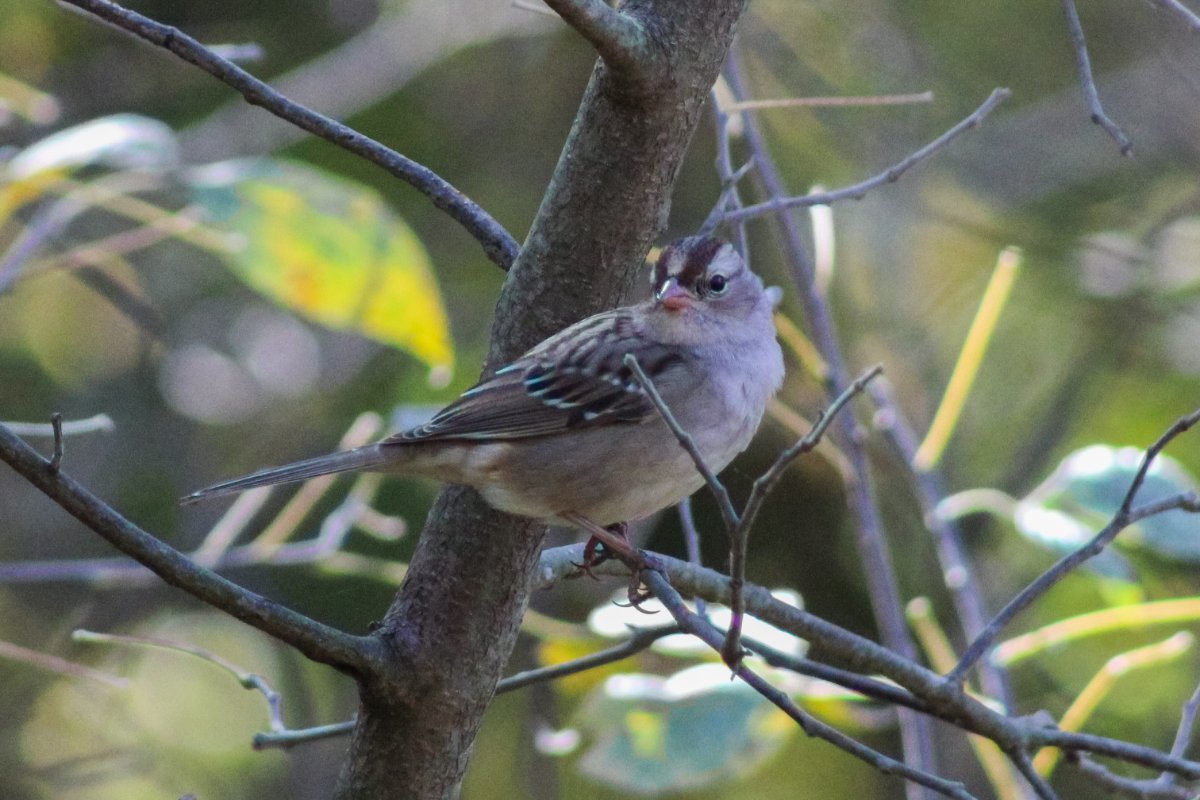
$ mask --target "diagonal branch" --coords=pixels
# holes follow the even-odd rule
[[[375,640],[348,634],[318,622],[256,594],[192,562],[184,555],[128,521],[63,471],[51,469],[50,463],[6,428],[0,425],[0,458],[65,510],[116,548],[153,571],[165,582],[295,648],[312,660],[349,672],[356,672],[374,657]]]
[[[692,438],[679,422],[633,354],[627,354],[623,361],[633,372],[637,381],[648,394],[657,411],[673,432],[680,444],[690,455],[698,471],[717,498],[730,540],[730,584],[732,617],[722,654],[726,663],[734,667],[741,658],[740,635],[745,612],[744,595],[746,552],[750,530],[764,501],[790,465],[800,456],[815,448],[840,410],[865,388],[869,382],[882,373],[882,366],[876,366],[857,379],[838,396],[821,416],[808,434],[780,454],[770,468],[756,480],[746,504],[740,514],[733,505],[727,489],[706,462]]]
[[[1061,559],[1013,598],[1003,608],[971,643],[956,666],[947,677],[960,684],[972,666],[986,653],[1005,626],[1017,615],[1078,566],[1098,554],[1126,528],[1142,519],[1176,509],[1200,513],[1200,499],[1191,491],[1131,508],[1134,498],[1155,458],[1170,441],[1200,421],[1200,409],[1176,421],[1146,452],[1119,509],[1107,525],[1087,543]]]
[[[804,196],[777,198],[731,211],[723,219],[728,222],[737,222],[790,208],[826,205],[849,199],[860,199],[873,189],[897,181],[905,172],[938,152],[963,133],[976,127],[1002,102],[1012,95],[1006,88],[996,88],[974,112],[937,138],[881,173],[858,183],[835,191],[812,193]]]
[[[633,17],[601,0],[545,0],[546,4],[593,46],[601,58],[623,81],[635,86],[644,83],[654,71],[661,52],[652,46],[651,39],[643,25]]]
[[[722,653],[727,663],[733,663],[740,652],[740,638],[745,609],[744,589],[746,557],[750,530],[765,500],[790,465],[798,458],[816,447],[830,425],[844,407],[883,371],[882,365],[876,365],[853,382],[821,414],[809,433],[781,453],[767,471],[755,480],[749,497],[743,509],[739,523],[730,533],[731,542],[730,573],[732,618]]]
[[[1091,114],[1092,121],[1103,128],[1116,142],[1123,156],[1132,155],[1133,149],[1132,143],[1122,129],[1107,115],[1103,109],[1094,80],[1082,26],[1074,0],[1061,0],[1067,23],[1072,45],[1075,51],[1078,78]]]
[[[510,234],[483,209],[433,171],[351,128],[292,101],[238,66],[174,27],[162,24],[107,0],[60,0],[85,11],[119,28],[167,50],[207,72],[242,94],[247,102],[260,107],[308,132],[345,149],[377,165],[414,187],[465,228],[482,246],[489,259],[506,271],[515,260],[520,247]]]
[[[1028,754],[1023,751],[1011,751],[1007,753],[1018,770],[1030,785],[1039,800],[1059,800],[1058,795],[1050,785],[1047,780],[1036,771]]]
[[[885,379],[872,384],[869,390],[878,410],[875,416],[876,426],[891,444],[910,475],[926,525],[933,537],[944,583],[951,595],[962,631],[969,642],[986,627],[989,618],[979,584],[961,538],[961,532],[954,521],[935,511],[945,498],[942,477],[934,466],[926,470],[914,469],[914,460],[919,448],[916,435],[894,396],[889,383]],[[1006,708],[1014,708],[1012,687],[1003,667],[985,660],[980,664],[980,683],[984,693],[1001,701]]]
[[[1049,725],[1040,716],[1014,717],[986,706],[947,678],[864,637],[833,624],[805,610],[781,602],[763,588],[748,583],[746,595],[748,613],[769,624],[807,640],[857,673],[878,673],[910,692],[916,703],[897,700],[899,705],[942,719],[966,731],[984,736],[1009,752],[1035,752],[1042,747],[1056,747],[1068,753],[1091,753],[1158,770],[1165,770],[1189,780],[1200,779],[1200,763],[1142,745],[1089,734],[1065,731]],[[728,604],[730,599],[728,577],[716,571],[656,553],[646,553],[648,585],[653,586],[656,572],[665,574],[673,587],[712,602]],[[580,559],[580,545],[553,549],[543,554],[540,578],[545,582],[574,570],[570,563]],[[605,562],[594,571],[616,575],[627,574],[619,563]],[[825,678],[854,689],[835,674]],[[864,693],[874,697],[869,685]]]
[[[740,523],[740,518],[733,504],[727,489],[708,465],[691,435],[685,430],[675,417],[650,378],[640,364],[634,354],[628,352],[622,362],[632,370],[638,382],[647,393],[653,404],[676,438],[692,459],[698,471],[716,498],[724,523],[731,533]]]
[[[1132,778],[1117,774],[1101,764],[1088,757],[1077,754],[1072,762],[1078,769],[1106,790],[1109,794],[1129,797],[1135,800],[1195,800],[1196,793],[1180,786],[1155,780],[1140,779]]]
[[[1164,9],[1175,14],[1186,23],[1193,33],[1200,33],[1200,18],[1197,14],[1177,0],[1149,0],[1152,4]]]
[[[904,618],[899,586],[879,509],[875,502],[870,465],[855,417],[849,413],[838,417],[835,432],[844,448],[854,479],[848,487],[847,505],[855,530],[855,545],[861,561],[873,612],[885,644],[903,656],[916,658],[916,649]],[[849,379],[831,310],[816,281],[815,272],[794,214],[786,208],[775,207],[782,251],[790,265],[793,279],[813,341],[825,365],[824,388],[830,398],[844,390]],[[753,114],[743,114],[745,139],[757,168],[752,176],[772,203],[782,202],[786,195],[782,176],[767,147],[764,136]],[[928,721],[902,708],[899,714],[901,738],[906,760],[918,767],[932,769],[936,759]],[[732,52],[726,63],[726,76],[735,102],[747,99],[736,52]],[[908,792],[909,798],[919,798],[924,793]]]
[[[948,797],[969,800],[974,799],[961,783],[950,781],[917,769],[880,753],[810,715],[794,703],[788,696],[742,664],[736,664],[735,674],[796,721],[805,733],[828,742],[886,774],[896,774]],[[715,650],[723,653],[725,636],[709,622],[687,608],[681,597],[661,572],[651,569],[644,572],[642,578],[647,587],[656,595],[683,630],[695,635]]]

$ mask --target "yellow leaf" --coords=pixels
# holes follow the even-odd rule
[[[439,382],[448,381],[454,358],[447,317],[427,253],[413,231],[371,189],[297,163],[264,159],[223,162],[193,173],[191,182],[198,203],[208,211],[215,226],[225,227],[242,237],[243,245],[226,257],[232,271],[250,286],[280,304],[332,329],[352,331],[404,350],[426,363]]]

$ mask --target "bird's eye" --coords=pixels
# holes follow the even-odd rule
[[[723,294],[728,287],[728,281],[725,275],[717,273],[711,276],[708,280],[707,288],[712,294],[717,295]]]

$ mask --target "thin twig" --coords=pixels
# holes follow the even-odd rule
[[[1007,624],[1017,615],[1078,566],[1101,552],[1121,531],[1139,520],[1174,509],[1200,512],[1200,500],[1192,493],[1184,493],[1146,504],[1137,508],[1130,508],[1135,496],[1156,456],[1173,439],[1200,421],[1200,409],[1176,421],[1144,454],[1138,470],[1118,510],[1108,524],[1087,543],[1061,559],[1008,602],[981,633],[972,641],[955,668],[947,677],[961,684],[968,670],[984,655]]]
[[[1174,758],[1167,754],[1149,747],[1084,733],[1062,731],[1056,728],[1041,727],[1026,731],[1030,736],[1029,742],[1032,747],[1053,746],[1068,751],[1085,751],[1095,755],[1113,757],[1129,763],[1157,770],[1168,770],[1189,780],[1200,779],[1200,763],[1190,760]]]
[[[1059,800],[1058,795],[1046,780],[1035,770],[1029,757],[1025,752],[1009,750],[1007,754],[1034,791],[1039,800]]]
[[[1162,783],[1157,780],[1136,779],[1116,774],[1103,765],[1086,756],[1075,754],[1069,763],[1074,764],[1079,770],[1097,783],[1110,793],[1140,800],[1195,800],[1196,796],[1195,792],[1170,783]]]
[[[716,203],[698,230],[698,234],[710,234],[725,220],[728,208],[740,208],[742,205],[737,193],[738,189],[738,183],[755,166],[752,160],[738,169],[722,179],[722,188]],[[743,252],[741,248],[741,244],[739,239],[739,252]]]
[[[524,671],[502,679],[497,684],[496,695],[520,689],[535,684],[554,680],[622,660],[645,650],[658,640],[681,631],[677,623],[651,628],[641,628],[633,630],[629,639],[617,645],[563,663],[541,668]]]
[[[0,458],[65,510],[116,548],[156,573],[162,580],[185,591],[204,602],[296,648],[310,659],[353,672],[371,660],[377,644],[372,638],[349,635],[275,603],[193,563],[184,555],[128,521],[64,472],[53,473],[46,469],[46,460],[6,428],[0,425]]]
[[[970,800],[972,796],[961,783],[950,781],[914,768],[881,753],[816,719],[800,708],[784,693],[742,664],[738,664],[735,669],[737,676],[791,717],[807,735],[822,739],[870,765],[885,774],[896,774],[948,797]],[[696,636],[718,652],[722,652],[726,637],[706,620],[688,609],[679,594],[670,584],[662,573],[652,569],[643,573],[643,580],[684,631]]]
[[[926,714],[931,714],[929,706],[910,692],[892,684],[805,658],[791,655],[765,645],[750,638],[744,638],[746,647],[773,667],[784,669],[806,676],[819,679],[855,692],[867,698],[911,709]]]
[[[732,530],[739,524],[739,515],[734,507],[727,489],[708,465],[691,435],[682,427],[655,386],[651,378],[647,375],[634,354],[628,352],[623,359],[623,363],[629,368],[681,445],[688,453],[696,467],[717,500],[723,520],[728,530]]]
[[[727,109],[729,104],[729,88],[723,77],[719,77],[710,93],[710,105],[713,109],[717,141],[716,171],[723,187],[722,196],[709,214],[701,228],[701,233],[714,229],[719,225],[728,209],[740,209],[743,205],[739,190],[737,175],[734,171],[731,140],[735,123],[740,123],[742,116],[729,113]],[[749,246],[746,223],[742,221],[734,226],[734,236],[737,249],[746,263],[750,263]],[[756,162],[752,159],[748,164],[751,169]]]
[[[742,526],[747,529],[752,525],[763,503],[789,466],[800,456],[813,450],[820,442],[826,431],[843,408],[855,397],[864,391],[870,382],[883,373],[883,365],[875,365],[862,374],[837,396],[827,409],[819,415],[810,432],[780,454],[770,468],[755,481],[743,513]]]
[[[128,32],[169,51],[209,73],[240,93],[247,101],[313,134],[366,159],[413,186],[460,224],[481,244],[489,259],[505,270],[513,264],[520,249],[513,237],[489,214],[433,171],[351,128],[290,100],[227,59],[221,57],[180,30],[157,22],[106,0],[60,0],[66,4],[82,9]]]
[[[1197,14],[1177,0],[1149,0],[1152,4],[1174,13],[1184,20],[1193,33],[1200,33],[1200,18]]]
[[[892,445],[911,477],[926,525],[933,538],[944,584],[950,592],[960,627],[968,642],[985,628],[988,617],[979,582],[975,576],[957,525],[936,511],[942,507],[945,497],[942,478],[935,468],[922,471],[914,469],[914,460],[918,447],[917,438],[894,397],[886,377],[872,383],[868,389],[878,409],[875,419],[876,426]],[[980,665],[980,685],[984,693],[1000,701],[1007,708],[1014,708],[1011,684],[1003,667],[984,660]]]
[[[65,450],[61,412],[53,412],[51,415],[51,425],[53,433],[53,450],[52,455],[47,464],[49,471],[55,475],[59,472],[64,455]]]
[[[693,513],[691,496],[689,495],[677,504],[677,509],[682,529],[688,562],[698,565],[702,564],[700,536]],[[696,603],[698,613],[705,615],[707,610],[702,599]]]
[[[268,723],[272,733],[286,730],[282,716],[282,697],[263,677],[245,670],[206,648],[157,637],[136,636],[108,634],[79,629],[73,632],[72,639],[77,642],[148,647],[191,655],[216,666],[233,676],[243,688],[259,692],[265,699],[268,711]]]
[[[730,551],[731,621],[722,654],[727,663],[734,664],[741,651],[739,640],[745,612],[744,588],[747,547],[750,531],[764,502],[790,465],[800,456],[815,448],[838,413],[874,379],[882,373],[883,365],[876,365],[850,384],[817,419],[810,432],[780,454],[768,470],[756,479],[737,525],[730,532]]]
[[[728,213],[724,220],[728,222],[736,222],[771,213],[784,209],[817,205],[827,205],[847,199],[860,199],[873,189],[896,181],[908,170],[941,150],[963,133],[978,126],[997,106],[1012,94],[1008,89],[998,88],[974,112],[931,142],[883,172],[859,183],[834,191],[812,193],[804,196],[775,198]]]
[[[561,664],[521,672],[500,680],[496,688],[497,695],[521,689],[531,685],[550,681],[622,660],[645,650],[659,639],[681,632],[677,623],[653,628],[634,629],[630,638],[620,644]],[[356,720],[352,719],[344,722],[304,729],[287,730],[255,735],[254,749],[280,748],[287,749],[296,745],[349,734],[353,731]]]
[[[252,747],[256,750],[278,749],[285,750],[297,745],[310,743],[324,739],[348,735],[352,733],[357,723],[357,717],[346,721],[325,725],[299,729],[288,729],[278,732],[260,732],[255,734],[252,741]]]
[[[1173,757],[1184,758],[1191,745],[1197,715],[1200,710],[1200,685],[1195,691],[1183,707],[1180,720],[1170,753]],[[1168,772],[1163,772],[1155,782],[1161,786],[1170,786],[1174,784],[1175,776]]]
[[[862,565],[873,612],[885,644],[903,656],[912,659],[916,657],[916,648],[904,619],[898,582],[878,507],[874,500],[870,466],[856,420],[849,414],[840,416],[836,429],[853,477],[848,482],[847,502],[856,535],[855,544]],[[824,388],[830,398],[843,390],[849,380],[831,311],[815,280],[815,269],[805,248],[804,239],[794,214],[786,208],[777,206],[774,213],[781,235],[781,243],[813,341],[825,364]],[[743,125],[745,141],[757,166],[753,176],[771,202],[783,201],[786,191],[781,174],[770,154],[757,120],[753,114],[738,115]],[[931,728],[926,719],[900,708],[899,721],[905,761],[932,772],[936,761]],[[738,55],[735,47],[727,58],[725,76],[734,102],[746,100],[746,92],[740,73]],[[907,789],[910,798],[924,797],[924,792]]]
[[[72,678],[82,678],[98,682],[115,689],[125,689],[129,687],[129,680],[49,654],[27,648],[0,639],[0,659],[9,660],[23,663],[60,675]]]
[[[1133,151],[1132,143],[1122,129],[1107,115],[1103,109],[1094,80],[1082,26],[1074,0],[1060,0],[1066,17],[1071,42],[1075,52],[1078,77],[1090,112],[1092,121],[1103,128],[1116,141],[1123,156],[1131,156]]]

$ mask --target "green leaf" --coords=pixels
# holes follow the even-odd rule
[[[1135,448],[1116,448],[1106,445],[1094,445],[1074,452],[1066,457],[1047,480],[1019,504],[1015,517],[1018,529],[1029,538],[1059,551],[1070,551],[1092,538],[1111,518],[1120,505],[1138,469],[1143,453]],[[1180,510],[1174,510],[1142,520],[1119,535],[1115,542],[1118,547],[1143,549],[1167,560],[1190,564],[1200,563],[1200,516]],[[1175,459],[1161,453],[1151,466],[1134,502],[1135,506],[1164,499],[1181,493],[1197,491],[1197,482]],[[1104,574],[1120,576],[1133,574],[1128,563],[1109,548],[1090,562]]]
[[[223,162],[193,171],[189,177],[196,202],[208,212],[211,225],[238,234],[244,241],[225,257],[232,271],[250,286],[281,305],[332,329],[353,331],[408,352],[432,367],[431,381],[448,382],[454,356],[446,314],[426,251],[414,233],[385,203],[376,191],[302,164],[280,160],[254,159]]]
[[[581,725],[593,740],[577,764],[582,773],[596,781],[626,792],[649,796],[708,786],[752,771],[778,750],[797,729],[790,719],[743,681],[731,681],[728,668],[721,664],[704,664],[683,670],[665,679],[654,675],[627,674],[610,677],[583,708]]]

